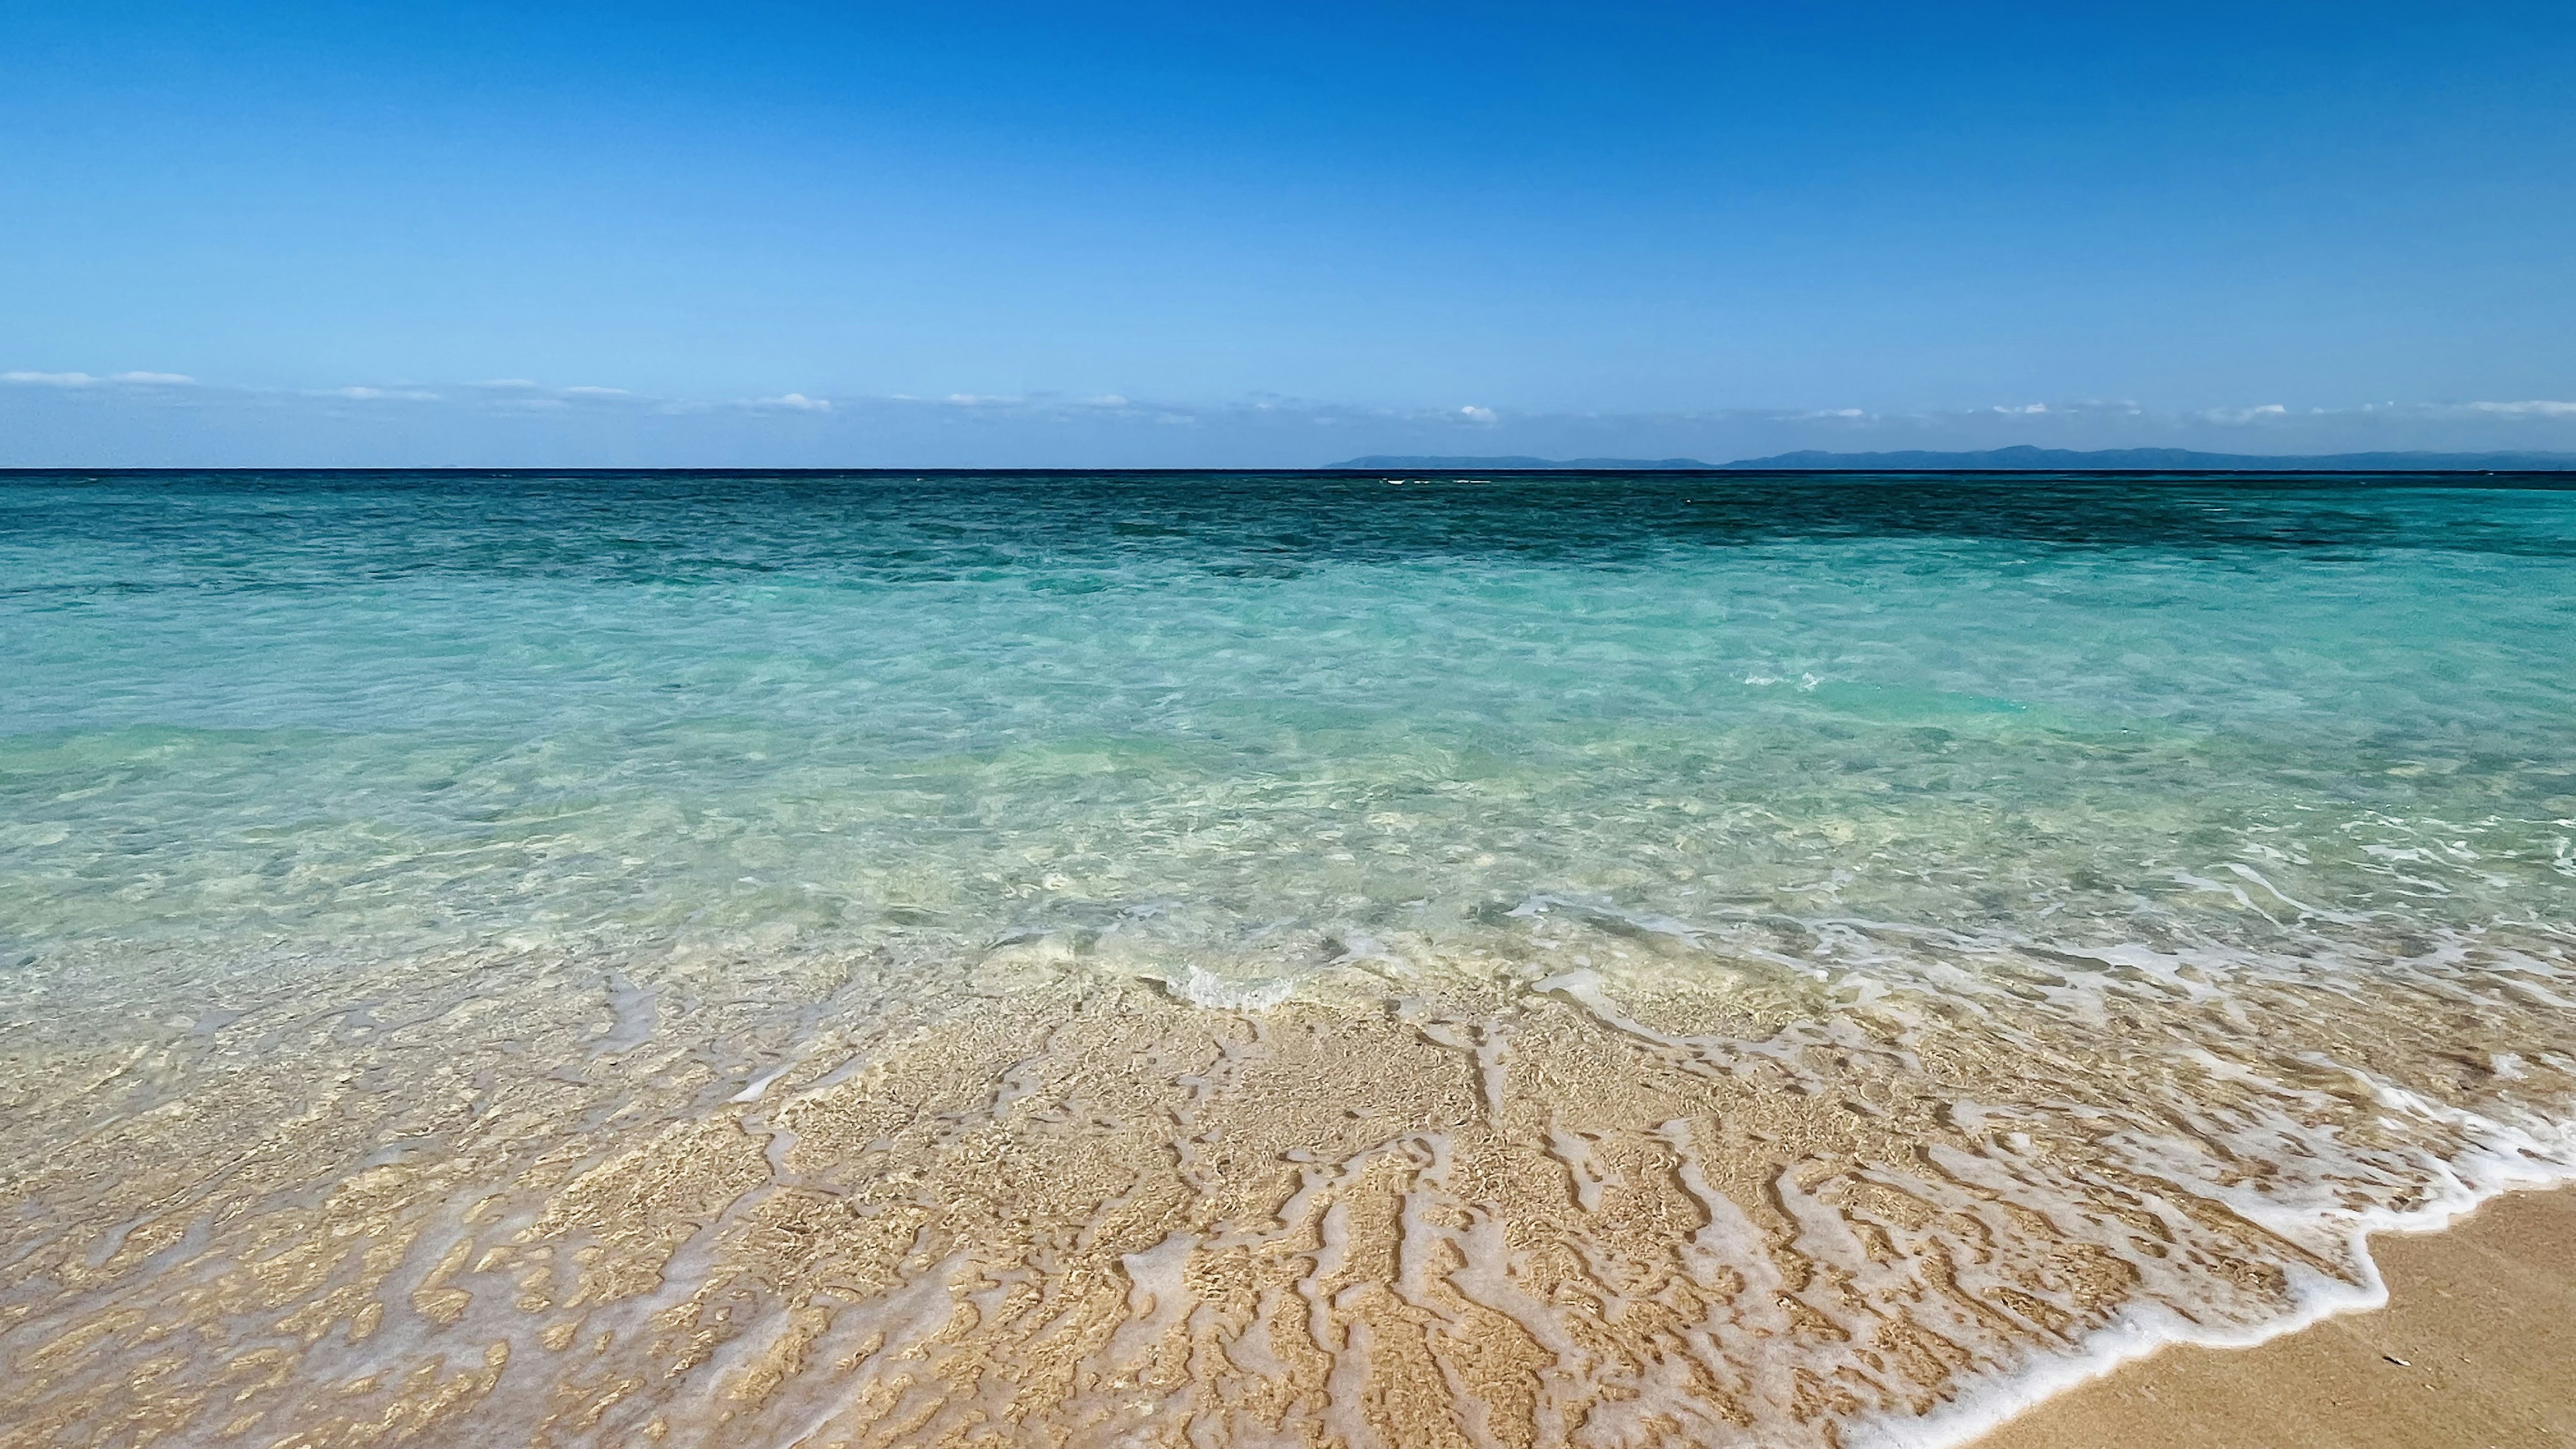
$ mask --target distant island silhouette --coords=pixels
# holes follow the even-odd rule
[[[1494,471],[1608,471],[1709,470],[1724,466],[1688,458],[1649,459],[1585,458],[1558,460],[1522,456],[1476,457],[1371,455],[1325,466],[1322,471],[1402,469],[1478,469]]]
[[[1438,470],[1531,471],[1960,471],[2135,472],[2192,471],[2255,472],[2549,472],[2576,471],[2576,453],[2505,452],[2457,453],[2398,451],[2311,455],[2224,454],[2173,448],[2072,450],[2020,446],[1978,451],[1903,451],[1840,453],[1810,450],[1716,464],[1688,458],[1643,459],[1591,458],[1556,460],[1523,456],[1447,456],[1369,455],[1326,466],[1323,471]]]

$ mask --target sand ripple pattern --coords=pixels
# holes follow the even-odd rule
[[[463,955],[277,976],[245,962],[220,1008],[186,1021],[77,1019],[9,1059],[0,1261],[0,1444],[1087,1445],[1819,1445],[1950,1440],[2087,1363],[2171,1338],[2247,1337],[2376,1291],[2356,1234],[2576,1167],[2565,1125],[2576,1094],[2576,943],[2542,928],[2373,941],[2363,925],[2309,922],[2295,952],[2082,948],[1879,923],[1742,914],[1689,923],[1540,895],[1470,937],[1371,940],[1265,1010],[1207,1008],[1082,933],[1028,933],[968,952],[681,952],[662,960]],[[119,964],[149,994],[153,960]]]

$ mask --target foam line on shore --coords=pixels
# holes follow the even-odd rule
[[[2078,1354],[2035,1361],[2029,1368],[1975,1388],[1935,1412],[1907,1420],[1879,1419],[1852,1425],[1845,1436],[1850,1449],[1964,1449],[2042,1403],[2175,1346],[2239,1351],[2296,1334],[2334,1317],[2376,1310],[2389,1304],[2389,1291],[2368,1241],[2376,1235],[2445,1232],[2490,1202],[2510,1194],[2576,1188],[2576,1118],[2559,1125],[2555,1160],[2493,1156],[2492,1173],[2476,1183],[2456,1175],[2452,1190],[2412,1212],[2373,1211],[2359,1216],[2346,1238],[2346,1249],[2364,1277],[2359,1284],[2301,1271],[2297,1308],[2278,1320],[2244,1329],[2218,1329],[2196,1324],[2162,1305],[2143,1305],[2090,1336]]]

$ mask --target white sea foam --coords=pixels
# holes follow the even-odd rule
[[[1183,963],[1176,971],[1161,978],[1175,995],[1191,1004],[1212,1009],[1261,1011],[1278,1006],[1293,995],[1299,983],[1290,978],[1261,978],[1239,979],[1220,976],[1194,964]]]
[[[2369,1239],[2378,1234],[2436,1232],[2504,1193],[2576,1185],[2576,1115],[2540,1135],[2513,1133],[2524,1140],[2510,1150],[2481,1153],[2479,1159],[2453,1164],[2451,1179],[2424,1206],[2405,1212],[2378,1211],[2315,1220],[2315,1229],[2344,1233],[2343,1253],[2358,1268],[2358,1283],[2296,1270],[2290,1306],[2275,1317],[2242,1326],[2214,1326],[2161,1304],[2142,1304],[2086,1338],[2072,1353],[2035,1359],[2020,1370],[1985,1381],[1927,1415],[1860,1421],[1846,1430],[1846,1442],[1860,1449],[1949,1449],[1973,1442],[2034,1405],[2171,1346],[2242,1349],[2295,1333],[2336,1315],[2374,1310],[2388,1304],[2388,1288],[2369,1249]]]

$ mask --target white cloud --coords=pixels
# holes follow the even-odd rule
[[[71,388],[83,388],[114,384],[133,386],[192,386],[196,380],[186,375],[166,372],[130,371],[103,377],[76,371],[63,372],[11,371],[0,374],[0,380],[16,384]]]
[[[554,387],[524,378],[498,378],[466,384],[473,389],[502,395],[492,400],[492,405],[511,412],[540,411],[559,411],[578,403],[613,403],[631,400],[644,401],[626,389],[590,385]]]
[[[440,401],[439,394],[424,389],[401,388],[386,389],[367,386],[348,386],[315,394],[321,396],[365,400]]]
[[[830,400],[808,397],[800,393],[790,392],[778,397],[754,399],[750,405],[759,408],[779,408],[808,411],[829,411],[832,407]]]
[[[1494,410],[1479,406],[1469,405],[1459,408],[1459,415],[1468,421],[1481,424],[1490,424],[1498,421],[1498,415]]]
[[[2527,400],[2514,402],[2479,401],[2463,405],[2466,411],[2485,415],[2547,417],[2551,418],[2576,417],[2576,401]]]
[[[2268,404],[2242,408],[2206,410],[2201,416],[2212,422],[2232,424],[2242,424],[2266,418],[2284,416],[2288,413],[2286,407],[2280,404]]]

